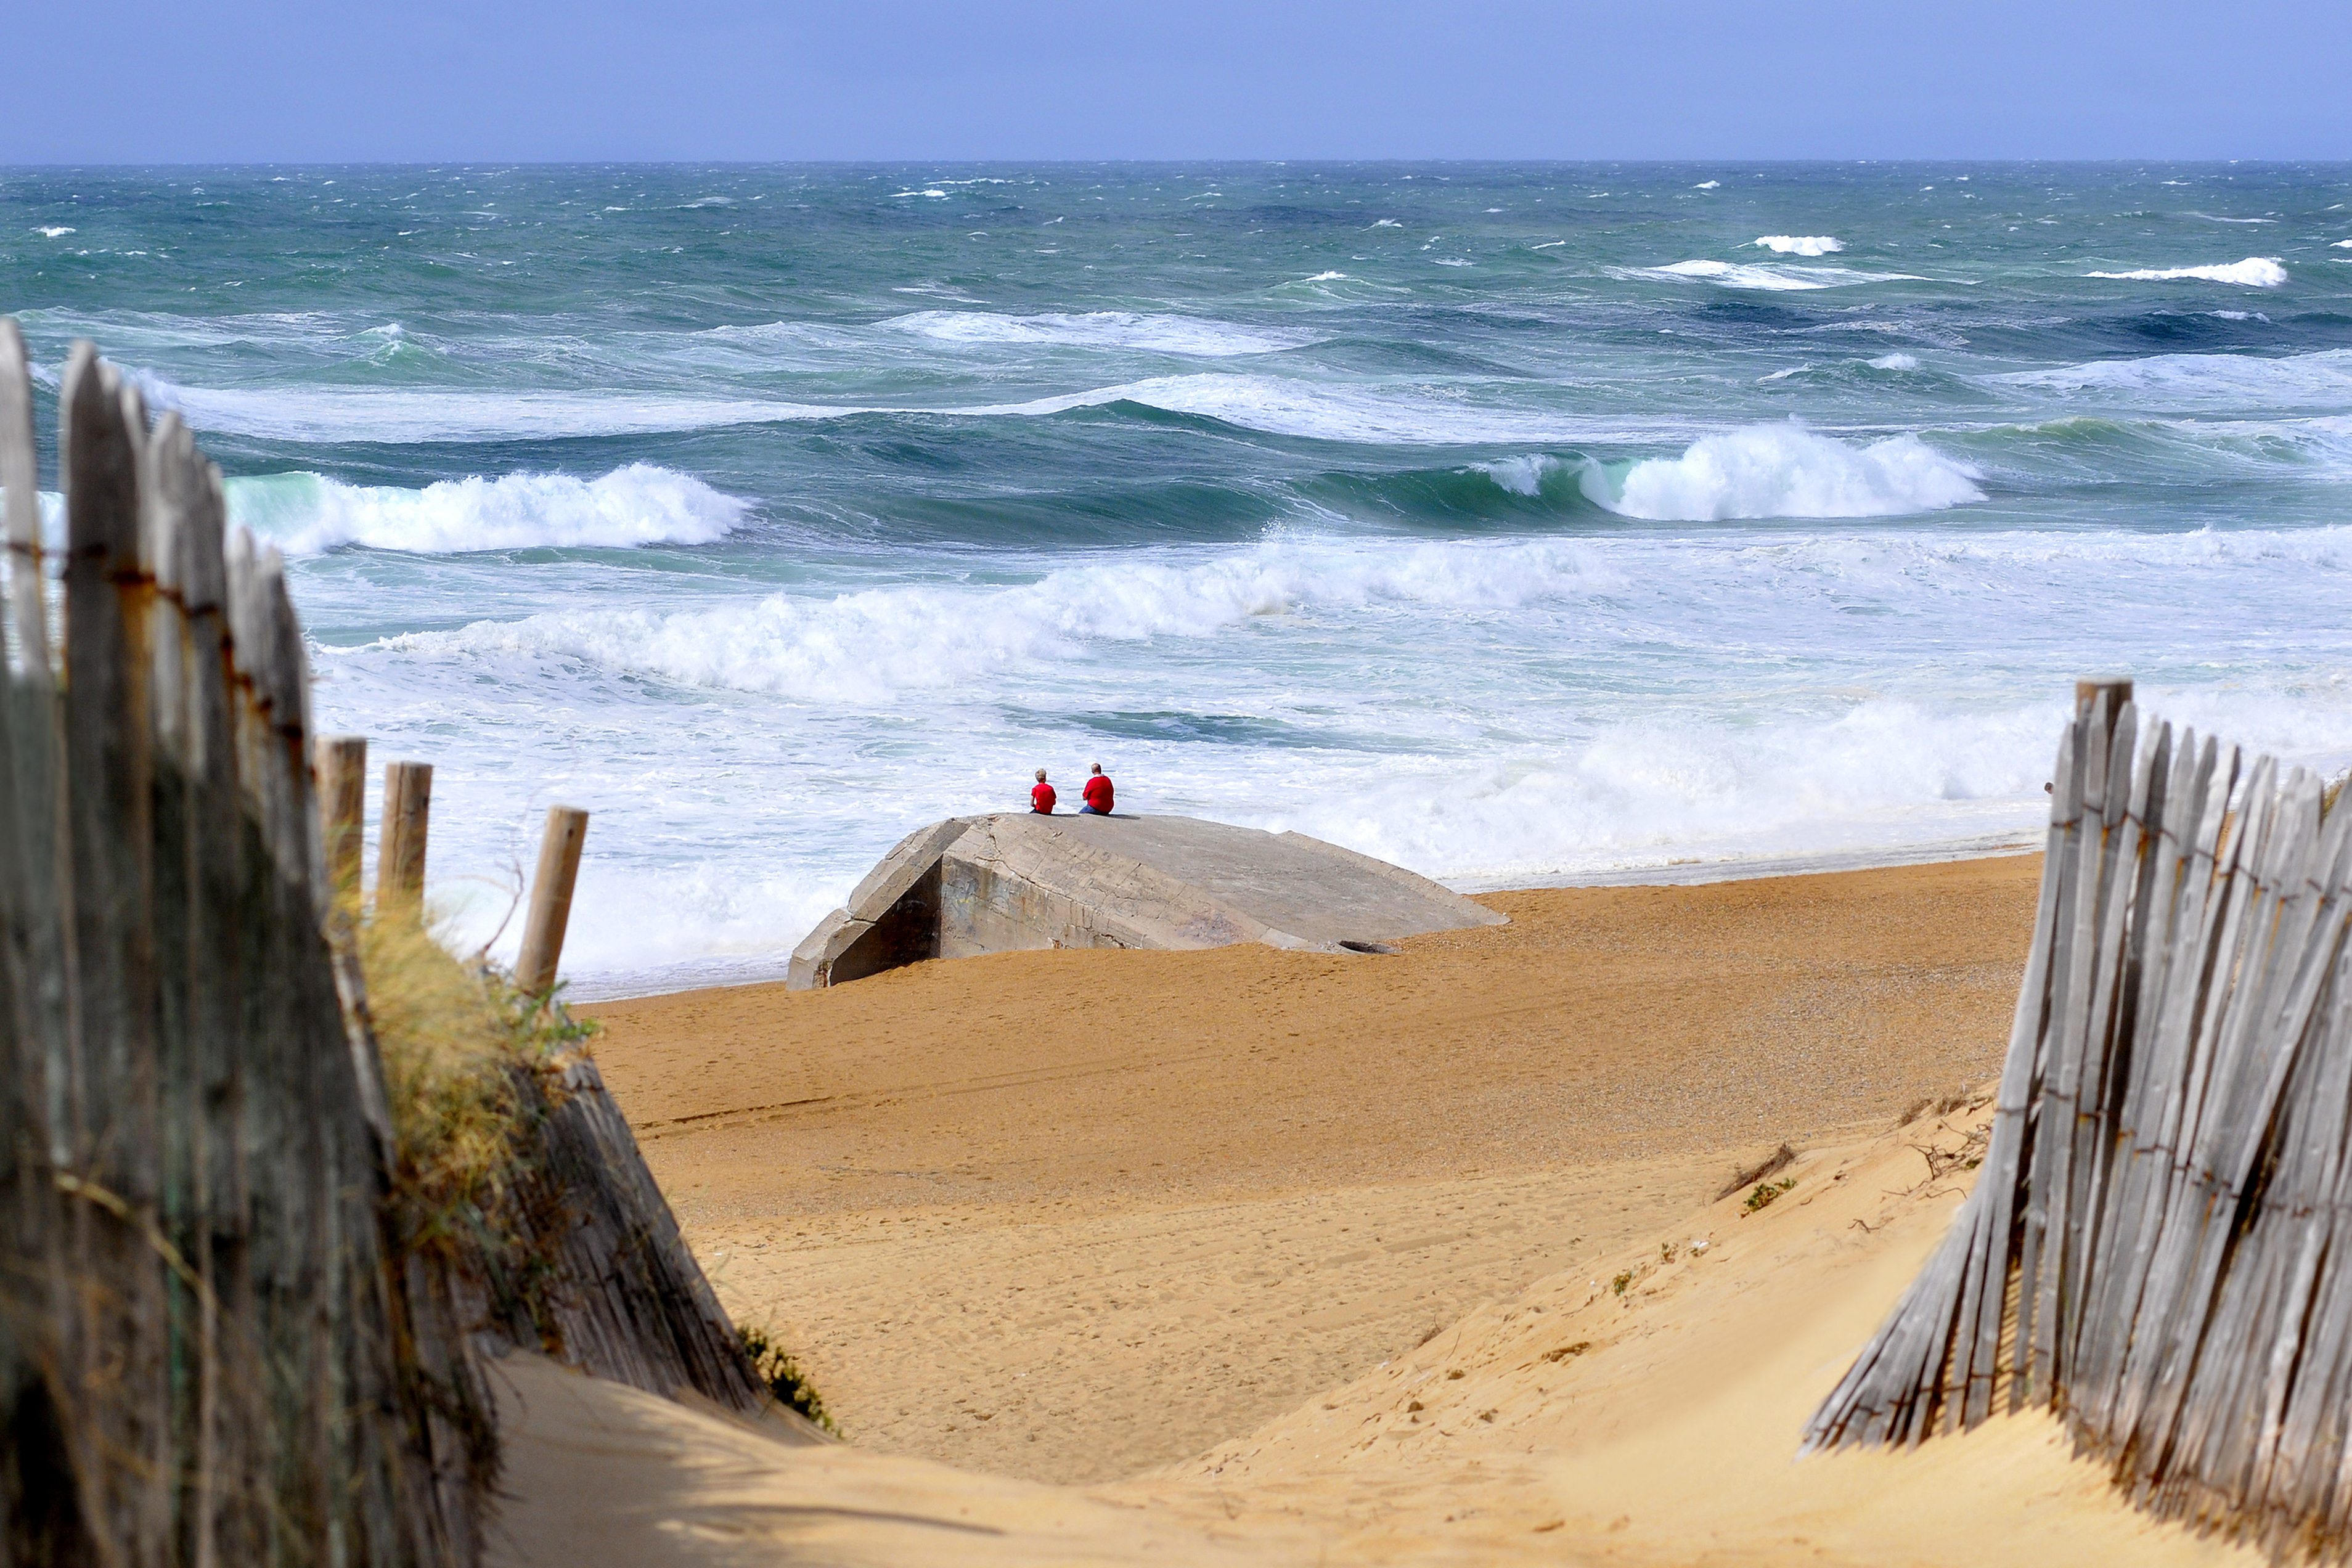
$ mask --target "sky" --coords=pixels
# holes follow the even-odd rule
[[[404,0],[400,5],[111,0],[105,5],[26,3],[5,22],[8,79],[0,98],[0,164],[83,163],[1451,158],[2352,158],[2352,0],[1622,0],[1606,5],[1507,0],[1196,0],[1147,6],[1106,0],[848,0],[758,5],[748,0]]]

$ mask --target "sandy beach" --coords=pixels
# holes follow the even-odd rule
[[[2234,1553],[2135,1515],[2044,1418],[2012,1418],[1916,1454],[1793,1458],[1799,1428],[1917,1267],[1968,1187],[2029,932],[2039,862],[2016,858],[1696,887],[1491,894],[1510,925],[1412,940],[1397,956],[1328,957],[1249,947],[1194,952],[1038,952],[920,965],[826,991],[738,988],[603,1005],[599,1058],[729,1308],[794,1346],[849,1441],[812,1447],[518,1357],[504,1364],[515,1493],[500,1552],[509,1563],[1973,1563],[2002,1551],[2049,1563],[2220,1563]],[[1755,1212],[1729,1178],[1785,1142],[1798,1152],[1778,1199]]]
[[[1775,1149],[1880,1130],[1905,1107],[1997,1070],[2028,935],[2038,861],[2018,858],[1675,889],[1560,889],[1488,895],[1510,924],[1411,940],[1397,956],[1301,954],[1252,945],[1201,952],[1040,952],[930,963],[811,994],[753,986],[599,1005],[599,1061],[730,1310],[797,1346],[844,1429],[861,1446],[1058,1483],[1107,1481],[1204,1449],[1359,1373],[1489,1298],[1648,1234],[1714,1197],[1733,1172]]]

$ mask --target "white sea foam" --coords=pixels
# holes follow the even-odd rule
[[[2202,280],[2248,287],[2274,288],[2286,284],[2290,276],[2276,258],[2248,258],[2236,263],[2158,269],[2149,268],[2121,271],[2091,271],[2084,276],[2098,279],[2131,280]]]
[[[698,544],[719,540],[741,523],[749,506],[688,475],[638,462],[588,481],[563,475],[523,473],[434,483],[420,489],[352,485],[310,472],[231,479],[227,487],[231,519],[299,556],[355,543],[376,549],[435,554],[547,547],[629,547],[660,543]]]
[[[1131,350],[1195,358],[1237,357],[1278,352],[1313,340],[1308,333],[1270,331],[1194,317],[1117,311],[1020,316],[981,311],[928,310],[891,319],[886,326],[931,340],[958,343],[1061,345]]]
[[[2352,566],[2352,528],[2196,532],[1899,529],[1747,531],[1733,538],[1628,531],[1580,541],[1414,542],[1289,534],[1252,548],[1139,552],[1006,584],[957,582],[694,605],[584,603],[520,620],[319,649],[322,728],[365,719],[388,745],[428,744],[446,763],[447,877],[499,863],[551,797],[585,802],[615,834],[582,886],[566,964],[581,975],[784,952],[900,834],[937,816],[1014,804],[1032,767],[1106,760],[1133,809],[1178,811],[1326,837],[1431,874],[1497,885],[1721,857],[1878,851],[2031,829],[2047,816],[2042,788],[2066,675],[2095,656],[2133,659],[2153,710],[2331,767],[2346,756],[2346,693],[2292,670],[2204,677],[2142,609],[2193,580],[2200,614],[2236,616],[2298,583],[2328,653]],[[1661,647],[1675,649],[1670,691],[1644,683]],[[304,567],[312,596],[345,579]]]
[[[1844,247],[1839,239],[1827,236],[1780,236],[1761,237],[1752,242],[1755,247],[1766,248],[1779,254],[1791,254],[1811,258],[1843,251]]]
[[[1696,184],[1692,188],[1701,190],[1711,190],[1719,188],[1720,182],[1717,180],[1710,180]]]
[[[1720,287],[1770,291],[1804,291],[1895,280],[1926,280],[1915,275],[1871,273],[1837,266],[1812,267],[1773,263],[1736,263],[1699,258],[1651,268],[1605,268],[1613,277],[1670,279],[1700,279]]]
[[[902,692],[961,689],[1006,670],[1078,656],[1096,645],[1210,637],[1265,618],[1382,604],[1493,610],[1622,585],[1587,547],[1568,541],[1486,546],[1353,547],[1312,540],[1275,540],[1254,550],[1187,565],[1142,561],[1058,570],[1025,585],[1001,588],[922,587],[879,589],[826,598],[780,593],[754,602],[670,613],[636,609],[564,611],[386,639],[380,647],[403,653],[564,660],[689,686],[781,695],[800,702],[856,706]]]
[[[58,338],[88,337],[107,346],[112,355],[174,349],[253,345],[266,348],[331,352],[336,347],[382,331],[382,316],[372,313],[314,311],[263,311],[218,316],[185,315],[169,311],[48,309],[23,311],[19,317],[29,331],[37,328]]]
[[[1983,500],[1976,470],[1945,457],[1908,433],[1864,446],[1839,441],[1790,423],[1759,426],[1704,437],[1677,458],[1647,458],[1613,479],[1597,465],[1586,471],[1586,491],[1596,503],[1624,516],[1660,521],[1717,521],[1770,518],[1864,518],[1916,513]]]
[[[2352,350],[2337,349],[2277,358],[2247,354],[2170,354],[2081,363],[1989,376],[1989,383],[2062,391],[2103,393],[2128,402],[2156,398],[2170,405],[2247,407],[2338,405],[2352,397]]]
[[[79,232],[75,227],[65,226],[40,226],[33,231],[51,238],[60,237]]]
[[[1897,372],[1910,372],[1919,368],[1919,361],[1911,354],[1896,352],[1872,359],[1867,362],[1871,368]]]
[[[177,409],[193,428],[279,440],[406,443],[494,441],[639,434],[833,417],[860,410],[754,399],[717,399],[658,394],[521,391],[381,391],[339,388],[202,388],[142,378],[153,405]]]

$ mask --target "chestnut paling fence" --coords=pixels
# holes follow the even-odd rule
[[[80,343],[60,383],[58,468],[68,542],[61,561],[42,552],[29,368],[15,322],[0,317],[0,480],[9,554],[0,675],[0,1564],[445,1564],[478,1560],[496,1458],[495,1418],[477,1352],[519,1342],[665,1394],[688,1386],[737,1409],[758,1409],[765,1394],[587,1058],[557,1062],[528,1082],[538,1146],[519,1174],[557,1279],[528,1314],[502,1305],[462,1266],[401,1253],[389,1226],[394,1131],[355,950],[337,936],[314,793],[305,648],[276,553],[227,529],[221,479],[171,414],[151,426],[137,392]]]
[[[2287,1550],[2342,1557],[2352,1542],[2352,810],[2327,809],[2319,778],[2167,724],[2145,726],[2126,684],[2084,685],[2059,749],[2035,932],[1981,1174],[1943,1243],[1806,1429],[1805,1448],[1915,1442],[2028,1406],[2051,1409],[2142,1508]]]

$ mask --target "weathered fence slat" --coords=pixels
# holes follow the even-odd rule
[[[17,643],[17,679],[39,689],[47,689],[50,680],[42,572],[37,458],[28,363],[18,326],[13,319],[0,318],[0,515],[4,515],[8,559],[11,640]]]
[[[464,1352],[454,1324],[405,1321],[388,1268],[382,1140],[362,1111],[373,1056],[351,1049],[326,948],[306,742],[308,688],[299,632],[275,559],[238,537],[225,558],[221,482],[171,415],[151,428],[137,395],[84,343],[74,350],[60,391],[59,472],[67,498],[62,637],[51,637],[30,488],[27,370],[13,322],[0,321],[0,481],[9,488],[8,667],[0,684],[0,1025],[7,1034],[0,1231],[0,1563],[401,1564],[467,1563],[476,1556],[482,1489],[436,1492],[430,1412],[409,1370],[420,1341]]]
[[[364,736],[321,736],[313,743],[328,884],[339,901],[355,899],[362,877],[367,743]]]
[[[395,1230],[398,1146],[353,934],[362,746],[331,747],[329,819],[313,770],[308,658],[278,553],[227,528],[223,482],[173,415],[150,424],[134,389],[80,343],[61,378],[59,457],[69,548],[53,579],[41,548],[27,363],[15,322],[0,318],[0,468],[8,588],[0,597],[0,1568],[38,1564],[461,1568],[478,1560],[495,1451],[474,1336],[502,1331],[664,1394],[688,1387],[746,1411],[769,1398],[587,1058],[555,1064],[562,1084],[519,1062],[539,1140],[508,1174],[542,1197],[519,1220],[557,1261],[543,1322],[488,1323],[478,1310],[486,1258],[428,1257]],[[428,766],[403,764],[387,818],[389,917],[420,912]],[[551,984],[585,816],[571,814],[538,892],[533,937]]]
[[[588,819],[587,812],[561,805],[550,807],[538,864],[530,892],[530,906],[514,973],[517,988],[527,996],[543,996],[551,992],[563,943]]]
[[[421,911],[425,875],[433,770],[431,764],[411,762],[393,762],[385,769],[375,903],[379,913],[414,914]]]
[[[2128,689],[2087,687],[2061,740],[2036,927],[1981,1176],[1942,1245],[1807,1427],[1805,1449],[1919,1439],[1979,1424],[1999,1406],[2052,1408],[2143,1507],[2284,1549],[2352,1558],[2352,811],[2323,814],[2320,780],[2163,724],[2141,736]]]

